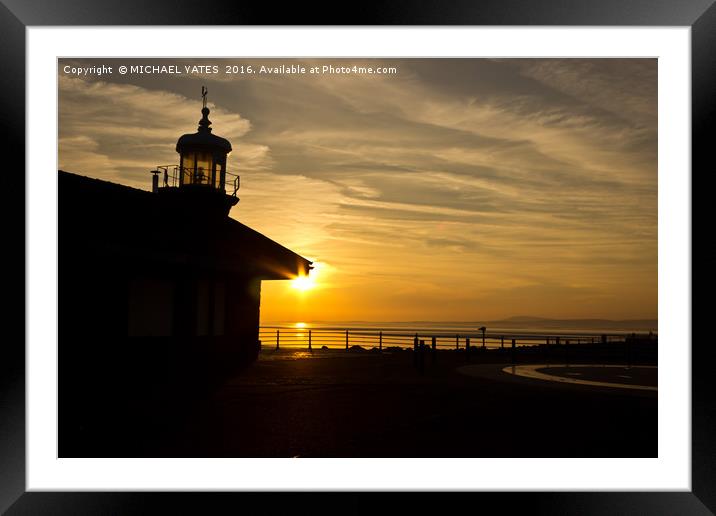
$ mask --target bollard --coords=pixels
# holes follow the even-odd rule
[[[436,357],[436,350],[437,340],[435,336],[432,337],[431,346],[431,354],[432,362],[435,363]]]
[[[309,328],[308,335],[308,350],[311,351],[312,351],[312,336],[311,331]]]
[[[419,349],[419,371],[422,376],[424,373],[424,366],[425,344],[424,340],[420,340]]]
[[[379,350],[382,351],[382,339],[383,335],[381,330],[379,333]]]
[[[348,350],[349,348],[349,335],[348,337],[349,332],[347,329],[345,332],[345,349]]]
[[[516,354],[515,356],[516,348],[516,339],[513,338],[511,342],[511,358],[512,364],[515,364],[516,362]]]
[[[276,350],[280,349],[279,348],[279,332],[280,332],[277,328],[276,333]]]
[[[568,368],[569,364],[569,341],[567,340],[565,344],[565,364]]]
[[[466,352],[466,361],[469,361],[470,359],[470,338],[468,337],[467,336],[465,340]]]
[[[413,359],[414,365],[417,369],[418,365],[418,352],[419,340],[417,334],[415,334],[414,340]]]

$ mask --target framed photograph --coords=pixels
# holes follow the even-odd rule
[[[456,5],[445,12],[415,5],[401,13],[366,7],[349,26],[326,24],[280,26],[284,14],[204,6],[25,5],[7,1],[3,15],[7,149],[26,149],[15,169],[25,171],[27,339],[5,354],[3,510],[16,514],[47,512],[144,511],[167,504],[160,492],[349,491],[357,504],[371,491],[470,492],[518,512],[709,514],[714,509],[712,414],[707,352],[691,336],[692,170],[705,160],[713,104],[716,9],[709,2],[594,5],[585,2],[526,11],[521,3]],[[183,511],[206,510],[217,501],[207,495],[179,500]],[[287,505],[311,511],[315,501],[290,499]]]

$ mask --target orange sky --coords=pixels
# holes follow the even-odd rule
[[[195,131],[201,108],[200,85],[207,85],[214,133],[232,141],[229,171],[241,174],[240,201],[230,215],[318,264],[312,288],[303,291],[286,280],[262,283],[262,321],[476,321],[524,315],[558,318],[657,318],[657,61],[652,59],[430,59],[332,60],[333,65],[378,64],[397,67],[395,75],[105,75],[97,77],[62,74],[63,64],[93,66],[113,60],[60,60],[59,168],[148,190],[151,186],[150,168],[179,161],[174,146],[179,135]],[[201,60],[200,64],[276,65],[270,60]],[[152,60],[164,64],[187,64],[192,60]],[[324,61],[301,60],[308,67]]]

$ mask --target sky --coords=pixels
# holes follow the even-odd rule
[[[283,321],[486,321],[518,316],[561,318],[657,319],[657,59],[378,59],[143,59],[59,60],[59,169],[147,190],[151,190],[151,168],[178,163],[175,142],[182,134],[195,132],[201,113],[201,86],[207,86],[213,133],[232,141],[227,170],[241,176],[240,200],[229,215],[316,263],[309,282],[264,281],[262,285],[261,323]],[[312,67],[394,67],[395,74],[310,73]],[[120,65],[177,66],[154,73],[118,73]],[[303,65],[307,73],[258,73],[262,65],[269,67]],[[112,66],[112,73],[96,74],[81,68]],[[209,65],[209,69],[185,69],[197,65]]]

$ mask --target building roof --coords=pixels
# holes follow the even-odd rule
[[[311,262],[253,229],[227,216],[213,218],[190,210],[178,210],[159,194],[58,170],[59,238],[60,252],[64,246],[71,246],[78,251],[71,254],[88,259],[126,260],[128,264],[149,263],[202,268],[207,270],[230,272],[260,279],[288,279],[309,273]]]

